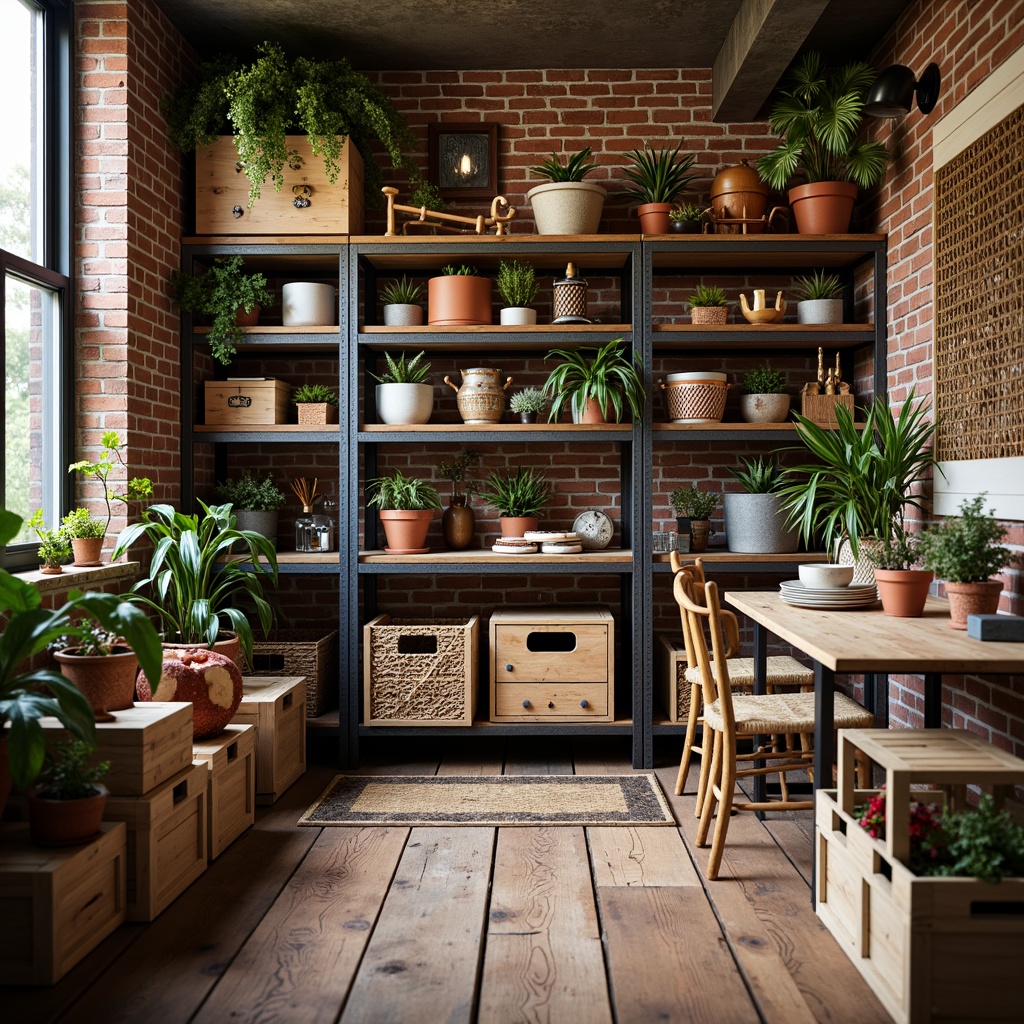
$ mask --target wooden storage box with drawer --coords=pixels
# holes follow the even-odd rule
[[[257,677],[245,676],[242,702],[232,721],[236,724],[255,725],[256,802],[261,805],[272,804],[306,771],[306,677]]]
[[[193,760],[207,765],[209,776],[207,821],[208,857],[211,862],[255,822],[255,754],[254,745],[255,729],[252,725],[229,724],[220,735],[193,744]]]
[[[490,620],[490,721],[612,722],[614,718],[614,618],[606,608],[497,609]]]
[[[285,382],[270,378],[258,378],[246,379],[239,378],[220,381],[204,381],[205,407],[205,424],[228,427],[237,426],[288,424],[291,386]]]

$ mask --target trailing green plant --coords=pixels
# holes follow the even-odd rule
[[[293,391],[291,399],[294,404],[302,404],[313,403],[318,404],[339,405],[339,399],[335,389],[323,383],[307,383],[299,386]]]
[[[199,274],[187,274],[177,271],[172,274],[171,285],[173,300],[184,310],[212,317],[208,339],[213,357],[223,364],[229,364],[244,336],[244,331],[237,323],[237,315],[240,309],[249,314],[258,306],[264,308],[273,304],[273,296],[267,287],[267,280],[262,273],[245,274],[242,256],[216,258],[209,268]]]
[[[776,492],[784,480],[784,474],[781,468],[773,458],[756,457],[744,459],[740,469],[731,468],[730,471],[747,493],[763,494]]]
[[[629,151],[626,155],[632,162],[632,166],[624,169],[624,175],[633,184],[624,188],[619,194],[640,204],[661,203],[673,203],[697,175],[690,172],[696,160],[692,154],[680,155],[682,142],[673,150],[665,149],[656,151],[649,149],[645,143],[645,149]]]
[[[543,509],[548,505],[552,498],[547,481],[543,474],[532,468],[525,468],[520,465],[514,472],[500,473],[496,471],[491,473],[488,482],[488,488],[481,492],[483,498],[492,506],[497,509],[501,517],[538,517]]]
[[[878,546],[865,549],[866,556],[873,566],[882,570],[903,571],[912,569],[921,562],[920,541],[919,536],[911,533],[902,527],[896,527],[889,536],[885,537]]]
[[[476,276],[480,273],[477,267],[463,264],[456,267],[455,265],[445,265],[441,271],[442,276]]]
[[[87,508],[76,508],[62,518],[62,529],[67,539],[95,539],[105,537],[106,525],[103,520],[93,517]]]
[[[700,308],[726,306],[728,302],[725,291],[720,287],[701,284],[697,287],[688,299],[690,306]]]
[[[704,216],[704,210],[699,206],[692,204],[683,204],[673,208],[669,213],[670,219],[675,222],[700,223]]]
[[[685,488],[679,487],[674,489],[670,495],[670,503],[677,517],[686,517],[696,520],[708,520],[718,507],[720,497],[718,493],[701,490],[695,484]]]
[[[219,502],[230,504],[236,510],[259,511],[279,511],[287,501],[286,493],[276,485],[271,474],[261,476],[247,471],[238,479],[228,479],[216,485],[214,490],[215,496]]]
[[[812,275],[795,278],[793,283],[795,288],[797,301],[829,300],[841,298],[843,286],[838,275],[826,273],[824,269],[816,270]]]
[[[366,490],[369,495],[368,504],[382,510],[418,510],[441,509],[442,505],[439,494],[433,486],[420,478],[405,477],[397,467],[390,476],[377,477],[366,482]]]
[[[991,508],[987,515],[984,511],[985,492],[972,499],[965,499],[959,507],[960,516],[948,517],[939,524],[926,528],[920,535],[920,557],[922,564],[939,578],[947,582],[960,583],[984,582],[1007,565],[1011,557],[1011,550],[998,544],[1007,531],[994,519]]]
[[[97,745],[77,738],[70,738],[62,741],[55,742],[53,752],[47,756],[44,766],[36,781],[36,794],[44,799],[59,800],[77,800],[94,796],[101,781],[110,772],[111,762],[107,760],[92,763]]]
[[[421,180],[411,192],[409,205],[437,212],[443,212],[449,209],[450,204],[443,199],[437,186],[425,180]]]
[[[889,153],[880,142],[860,140],[866,95],[878,73],[864,62],[852,62],[839,69],[826,68],[820,53],[810,51],[801,56],[790,68],[768,120],[772,131],[785,139],[776,149],[757,160],[757,169],[763,180],[777,190],[784,190],[793,178],[808,183],[827,181],[851,181],[865,189],[881,180],[889,160]]]
[[[422,284],[410,281],[404,274],[400,279],[391,282],[382,289],[380,294],[381,302],[386,305],[397,304],[415,305],[422,301],[423,289]]]
[[[530,307],[535,300],[539,287],[532,264],[524,260],[500,260],[498,267],[496,285],[499,293],[509,307]]]
[[[407,361],[404,350],[397,360],[388,352],[384,353],[388,369],[381,375],[369,374],[380,383],[401,383],[405,384],[422,383],[426,381],[431,364],[419,362],[426,355],[424,350]]]
[[[141,501],[151,497],[153,490],[151,479],[144,477],[134,477],[128,480],[124,491],[120,493],[114,491],[109,487],[108,478],[111,472],[118,466],[127,470],[127,466],[123,454],[128,442],[122,442],[116,432],[110,431],[104,433],[101,438],[102,448],[100,458],[94,463],[84,459],[69,466],[69,471],[92,476],[102,484],[107,513],[107,520],[104,529],[104,536],[108,530],[112,515],[111,500],[120,501],[127,505],[130,501]]]
[[[35,532],[39,541],[37,555],[42,565],[49,568],[56,568],[61,566],[71,557],[72,551],[70,539],[61,527],[50,529],[45,526],[42,509],[37,509],[26,525]]]
[[[785,390],[785,379],[783,375],[766,363],[745,373],[743,385],[745,390],[750,394],[782,394]]]
[[[479,453],[471,450],[465,450],[450,461],[441,461],[438,466],[438,472],[441,477],[451,482],[453,496],[459,492],[458,484],[466,483],[464,490],[467,494],[475,493],[476,488],[469,480],[470,470],[479,463],[481,457]]]
[[[559,155],[553,152],[550,158],[531,168],[531,173],[537,176],[547,178],[552,182],[575,182],[582,181],[585,176],[597,167],[596,162],[588,162],[591,155],[591,146],[567,157],[566,162],[563,164]]]
[[[546,354],[546,359],[559,358],[563,361],[551,371],[543,388],[543,394],[552,399],[548,421],[556,421],[567,403],[578,420],[583,415],[588,399],[594,399],[606,413],[609,408],[613,411],[616,423],[621,420],[624,407],[628,406],[634,418],[640,418],[646,398],[640,355],[635,350],[630,354],[622,337],[610,340],[600,347],[583,347],[571,350],[553,349]]]
[[[547,398],[541,388],[527,387],[513,394],[510,399],[509,403],[511,411],[515,413],[541,413],[547,405]]]

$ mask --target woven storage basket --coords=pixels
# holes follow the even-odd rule
[[[704,307],[692,306],[691,311],[691,323],[695,325],[723,325],[728,323],[728,306],[710,306]]]
[[[306,718],[315,717],[336,706],[338,693],[338,632],[313,629],[282,629],[271,632],[265,641],[254,638],[252,675],[262,676],[306,676]]]
[[[685,380],[661,384],[665,394],[668,419],[674,422],[690,422],[694,421],[719,422],[723,417],[729,384],[715,380]]]

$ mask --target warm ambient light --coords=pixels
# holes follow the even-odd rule
[[[926,115],[934,109],[940,91],[941,77],[938,64],[930,63],[919,80],[915,82],[912,70],[904,65],[893,65],[881,72],[871,88],[864,106],[864,114],[875,117],[898,117],[910,112],[915,92],[919,110]]]
[[[455,172],[463,179],[468,179],[477,171],[473,164],[470,155],[467,153],[463,153]]]

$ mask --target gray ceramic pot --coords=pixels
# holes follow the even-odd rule
[[[754,494],[742,492],[723,494],[726,536],[728,548],[732,552],[755,553],[791,553],[797,550],[799,542],[798,530],[786,528],[786,513],[781,510],[779,497],[774,494]]]

